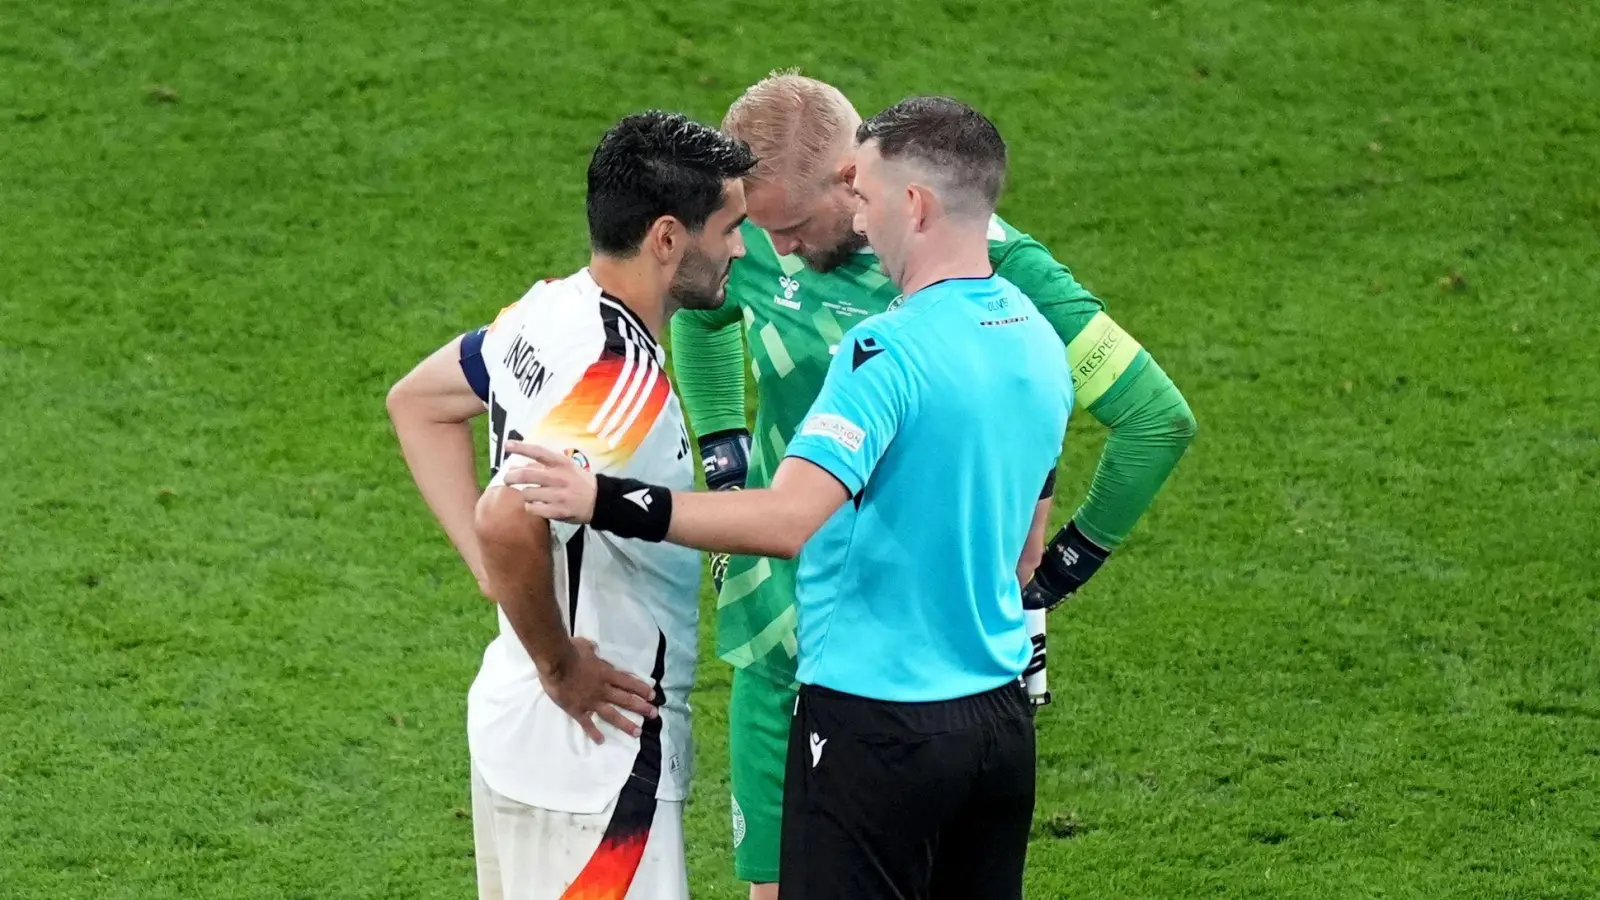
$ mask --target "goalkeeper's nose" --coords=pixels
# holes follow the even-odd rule
[[[795,253],[801,249],[801,242],[792,236],[773,234],[771,236],[774,248],[779,255],[790,255]]]

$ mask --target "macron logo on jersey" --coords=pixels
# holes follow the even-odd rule
[[[873,337],[869,336],[857,340],[853,353],[852,364],[852,371],[858,369],[867,362],[884,352],[885,348]]]

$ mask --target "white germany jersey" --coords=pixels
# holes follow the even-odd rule
[[[655,685],[659,718],[645,721],[637,740],[596,719],[607,740],[598,746],[543,691],[535,667],[502,611],[498,614],[500,634],[489,646],[468,698],[468,736],[472,758],[492,790],[525,804],[557,811],[592,814],[604,810],[631,776],[656,786],[659,800],[685,800],[692,762],[689,696],[697,657],[699,553],[669,544],[622,539],[590,529],[552,523],[556,595],[571,634],[595,641],[601,658]],[[693,489],[694,460],[681,410],[664,370],[664,352],[642,322],[620,302],[604,294],[586,269],[566,279],[541,282],[499,316],[482,336],[481,359],[487,372],[492,485],[520,458],[502,459],[505,439],[522,439],[568,455],[594,471],[633,478],[679,491]]]

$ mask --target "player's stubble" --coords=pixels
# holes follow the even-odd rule
[[[855,204],[852,197],[849,202],[829,205],[817,214],[831,218],[830,229],[832,239],[827,247],[803,248],[796,253],[812,271],[822,274],[829,273],[846,263],[859,251],[868,246],[866,236],[854,230]]]
[[[720,264],[692,244],[685,252],[668,290],[668,298],[672,309],[706,310],[720,307],[725,299],[725,288],[733,260],[729,259]]]

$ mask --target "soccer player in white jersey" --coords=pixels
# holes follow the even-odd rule
[[[588,267],[567,278],[541,281],[487,327],[456,338],[417,366],[389,394],[389,410],[408,464],[426,502],[498,610],[500,635],[489,645],[467,701],[479,897],[509,900],[679,900],[688,896],[681,817],[691,772],[689,695],[697,656],[699,556],[692,550],[628,539],[530,517],[503,474],[519,460],[505,458],[504,443],[521,438],[556,448],[591,470],[691,490],[697,464],[657,338],[676,308],[713,308],[722,302],[729,267],[744,251],[739,229],[745,210],[741,178],[756,162],[746,145],[681,116],[652,112],[625,118],[604,135],[589,165],[587,207],[592,256]],[[480,498],[468,421],[488,412],[491,480]]]

